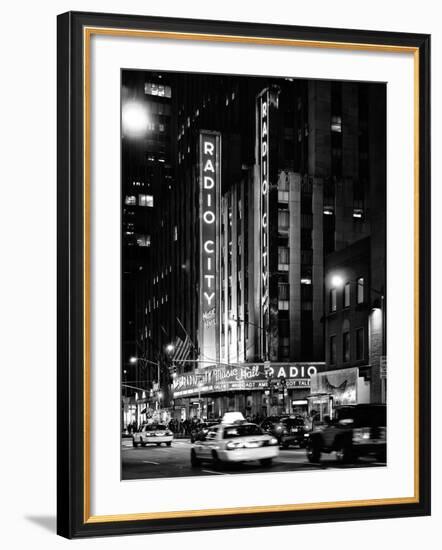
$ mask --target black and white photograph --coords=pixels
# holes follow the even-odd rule
[[[121,480],[251,474],[387,466],[386,202],[387,190],[386,153],[386,83],[121,69]]]

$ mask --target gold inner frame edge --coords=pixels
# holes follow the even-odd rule
[[[410,504],[419,502],[419,336],[419,140],[419,130],[420,126],[419,111],[420,88],[419,83],[419,47],[341,42],[337,42],[210,34],[171,32],[84,26],[83,31],[83,52],[84,150],[83,154],[84,180],[84,316],[84,424],[83,428],[84,442],[84,496],[83,501],[84,523],[90,524],[126,521],[183,518],[239,514],[255,514],[269,512],[334,509],[350,507],[363,507],[385,505]],[[107,515],[91,515],[90,452],[90,299],[90,107],[90,41],[93,34],[139,38],[147,38],[201,41],[299,47],[413,54],[414,70],[414,240],[414,444],[414,495],[409,497],[293,504],[172,511]]]

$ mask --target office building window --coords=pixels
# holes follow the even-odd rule
[[[138,197],[138,202],[139,206],[148,207],[153,207],[154,203],[154,200],[152,195],[139,194]]]
[[[345,332],[343,333],[342,344],[342,351],[343,357],[342,355],[343,362],[349,362],[350,360],[350,334],[349,332]]]
[[[344,308],[346,308],[350,307],[350,284],[351,283],[347,282],[344,287]]]
[[[362,304],[364,301],[364,279],[363,277],[359,277],[357,280],[357,302],[358,304]]]
[[[289,300],[289,284],[287,283],[278,283],[278,296],[279,300]]]
[[[341,116],[332,116],[331,119],[331,131],[334,132],[341,133],[342,131],[342,121]]]
[[[337,309],[337,293],[336,288],[332,288],[331,290],[330,288],[330,310],[331,312],[335,312]]]
[[[125,197],[125,204],[128,205],[136,205],[136,196],[130,195]]]
[[[144,87],[145,94],[148,95],[171,98],[171,88],[170,86],[147,82]]]
[[[278,270],[281,271],[288,271],[289,267],[289,248],[287,247],[278,247]]]
[[[281,202],[288,202],[289,198],[289,182],[288,177],[281,177],[278,182],[278,201]]]
[[[329,345],[329,358],[330,364],[335,364],[336,362],[336,336],[334,335],[330,336]]]
[[[287,210],[279,210],[278,213],[278,230],[281,232],[287,232],[289,227],[289,211]]]
[[[141,247],[150,247],[151,242],[151,238],[150,235],[137,235],[136,241],[137,239],[137,245]]]
[[[359,327],[356,331],[356,360],[362,360],[364,355],[364,329]]]

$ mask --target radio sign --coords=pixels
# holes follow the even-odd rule
[[[199,145],[199,156],[200,172],[199,176],[200,194],[200,243],[201,247],[200,262],[200,319],[199,340],[201,355],[212,360],[219,360],[219,259],[220,179],[220,158],[221,138],[219,133],[206,131],[201,131]]]
[[[268,343],[265,341],[269,324],[269,90],[267,89],[260,94],[257,99],[258,121],[258,162],[260,170],[260,246],[261,264],[260,268],[261,274],[260,294],[261,300],[261,324],[263,328],[262,340],[262,350],[265,355],[265,348],[268,348]]]

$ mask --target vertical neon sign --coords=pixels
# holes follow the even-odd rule
[[[219,360],[219,322],[220,308],[219,257],[220,207],[220,188],[221,178],[220,161],[221,137],[219,133],[206,131],[201,131],[199,142],[199,160],[200,214],[200,308],[199,341],[201,360],[208,361],[207,365]]]
[[[266,359],[268,345],[267,338],[269,319],[269,91],[265,90],[258,98],[259,120],[259,143],[258,148],[260,171],[260,211],[261,215],[260,222],[261,262],[261,324],[262,328],[261,343],[262,353]]]

